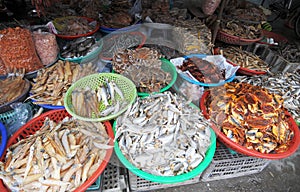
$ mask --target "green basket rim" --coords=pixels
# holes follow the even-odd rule
[[[210,128],[211,136],[210,138],[211,142],[210,146],[206,152],[206,155],[202,162],[194,169],[190,172],[175,176],[159,176],[148,173],[139,169],[129,162],[125,156],[124,156],[119,147],[117,141],[115,141],[114,145],[114,149],[116,154],[119,159],[127,169],[128,169],[133,173],[142,178],[150,181],[155,182],[167,184],[182,182],[191,179],[195,177],[205,170],[208,167],[212,160],[216,150],[216,137],[215,133],[212,128]],[[116,130],[116,122],[118,121],[114,121],[113,128],[114,134]]]
[[[76,62],[80,62],[85,60],[89,60],[88,61],[93,59],[97,57],[101,51],[103,46],[103,40],[101,39],[96,42],[96,43],[99,42],[99,47],[90,53],[84,56],[79,57],[75,58],[66,58],[61,56],[61,54],[59,54],[59,59],[65,61]]]
[[[162,58],[160,59],[165,65],[166,63],[171,70],[173,75],[173,77],[170,83],[166,86],[159,90],[161,91],[157,92],[148,93],[144,92],[137,92],[138,96],[142,97],[147,96],[151,95],[149,94],[161,93],[167,90],[173,86],[176,81],[177,77],[177,72],[175,67],[168,59]]]
[[[99,121],[105,121],[113,119],[121,114],[126,111],[129,106],[134,102],[137,96],[137,91],[134,83],[129,79],[121,75],[112,73],[95,73],[97,74],[92,74],[84,77],[80,79],[70,86],[66,93],[65,97],[64,98],[64,104],[65,108],[70,115],[80,120],[86,121],[90,121],[94,122]],[[125,80],[130,86],[132,88],[133,94],[133,99],[122,109],[118,112],[117,113],[106,116],[107,117],[93,118],[83,117],[76,114],[67,103],[68,103],[67,100],[71,95],[72,91],[77,87],[77,85],[86,80],[90,78],[99,78],[103,76],[113,76],[117,78]]]

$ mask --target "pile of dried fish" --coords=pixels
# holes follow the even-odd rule
[[[59,60],[57,63],[50,67],[42,70],[38,72],[37,77],[33,80],[32,87],[30,91],[30,96],[29,98],[33,99],[35,104],[63,105],[64,96],[71,84],[83,77],[92,74],[97,73],[97,68],[92,63],[86,64],[83,67],[78,64],[67,61],[63,61]]]
[[[289,149],[294,133],[289,127],[288,118],[285,114],[285,110],[283,106],[283,98],[279,95],[273,94],[264,88],[245,83],[228,83],[223,87],[215,87],[210,90],[210,97],[207,101],[207,107],[210,115],[210,119],[216,123],[216,124],[228,138],[238,144],[250,149],[256,150],[262,153],[282,153]]]
[[[27,88],[27,92],[25,94],[27,94],[29,90],[29,83],[24,80],[22,76],[18,76],[14,77],[10,77],[3,80],[0,80],[0,106],[5,104],[14,100],[23,94],[24,94],[24,92]]]
[[[253,85],[260,86],[266,88],[272,93],[276,94],[281,95],[284,100],[284,107],[291,113],[295,120],[300,121],[300,75],[295,73],[285,73],[283,74],[278,74],[271,76],[267,75],[257,76],[245,77],[247,76],[242,76],[238,78],[240,82],[244,82],[249,83]]]
[[[300,63],[300,44],[296,42],[295,43],[291,43],[285,44],[279,47],[280,48],[271,49],[274,50],[281,56],[288,61],[294,63]]]
[[[60,53],[63,58],[76,58],[86,56],[87,54],[92,52],[100,46],[96,43],[96,39],[92,36],[88,36],[90,37],[83,37],[70,41],[66,42],[66,44],[62,46]]]
[[[220,26],[222,31],[230,35],[246,39],[256,39],[261,37],[261,29],[260,24],[253,24],[245,23],[241,21],[235,20],[223,19]]]
[[[193,18],[195,19],[187,20],[180,20],[176,21],[173,35],[176,37],[176,41],[180,52],[186,55],[194,53],[211,54],[211,49],[213,46],[211,42],[211,30],[197,18]]]
[[[106,155],[106,150],[114,147],[109,145],[110,139],[106,132],[104,125],[100,122],[86,122],[65,118],[62,122],[56,123],[46,118],[43,125],[39,131],[27,138],[21,140],[9,147],[5,158],[5,162],[0,162],[0,177],[11,191],[73,191],[85,182],[98,168],[103,161]]]
[[[117,72],[132,80],[136,86],[139,92],[159,92],[159,90],[167,85],[171,82],[172,78],[171,74],[161,69],[162,61],[158,59],[163,56],[156,50],[145,47],[142,48],[133,50],[127,49],[123,51],[120,51],[114,55],[112,63],[113,65],[113,69]]]
[[[95,28],[95,24],[91,22],[90,22],[86,19],[81,17],[71,16],[70,17],[58,18],[53,21],[53,23],[58,32],[58,34],[63,35],[67,35],[71,36],[85,34],[90,32],[94,30]]]
[[[72,92],[72,103],[76,114],[83,117],[91,117],[95,118],[107,116],[111,114],[115,114],[128,104],[124,98],[124,95],[121,89],[117,86],[115,82],[107,79],[105,83],[93,90],[89,87],[83,88],[75,88]]]
[[[143,43],[144,43],[145,38],[143,34],[138,32],[129,33],[127,32],[123,32],[125,33],[115,34],[111,34],[107,35],[102,38],[103,42],[103,47],[100,53],[101,53],[101,58],[110,60],[119,50],[122,50],[130,48],[141,45]]]
[[[191,107],[184,99],[169,92],[160,94],[152,95],[143,99],[139,98],[127,111],[117,118],[116,133],[115,139],[118,141],[119,147],[124,155],[133,165],[142,170],[154,175],[171,176],[178,175],[189,172],[198,166],[205,157],[206,152],[211,145],[210,136],[210,124],[202,115],[199,110]]]
[[[263,9],[254,3],[248,1],[232,0],[230,2],[230,6],[225,6],[224,13],[224,15],[231,17],[232,17],[235,19],[251,22],[256,22],[267,21],[266,15],[264,14]]]
[[[216,65],[210,62],[200,58],[194,57],[184,60],[182,65],[176,67],[178,68],[182,71],[189,71],[195,79],[196,78],[199,82],[210,83],[219,83],[220,81],[225,79],[225,71],[220,70]]]
[[[268,64],[261,59],[256,55],[250,52],[243,50],[240,48],[239,48],[231,46],[228,47],[223,49],[221,52],[225,58],[229,60],[233,63],[240,66],[241,67],[253,70],[261,71],[265,71],[265,72],[269,70],[269,64]]]
[[[133,24],[133,18],[130,13],[130,10],[133,5],[133,2],[135,1],[129,1],[125,0],[121,1],[120,0],[118,1],[111,1],[111,5],[110,3],[109,7],[104,7],[101,12],[100,19],[104,24],[104,26],[112,28],[122,28],[130,25]]]

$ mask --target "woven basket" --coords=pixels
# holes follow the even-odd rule
[[[261,37],[254,39],[247,39],[236,36],[231,35],[226,33],[223,31],[219,30],[217,34],[217,38],[218,40],[229,44],[240,45],[249,45],[256,42],[260,41],[263,37],[262,35]]]

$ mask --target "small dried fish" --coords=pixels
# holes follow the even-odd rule
[[[30,91],[30,97],[27,99],[33,99],[33,103],[38,104],[61,105],[63,105],[64,96],[68,89],[74,82],[83,77],[92,74],[97,73],[97,68],[91,63],[87,64],[83,67],[78,64],[67,61],[62,61],[60,60],[54,65],[48,68],[44,69],[40,71],[35,79],[33,79],[34,83],[32,83],[32,87]]]
[[[72,104],[74,108],[75,113],[83,117],[91,117],[96,118],[108,116],[108,115],[117,113],[122,108],[127,104],[127,102],[122,91],[116,84],[113,80],[111,81],[106,78],[106,81],[95,89],[94,90],[89,87],[83,88],[75,88],[72,92]]]
[[[261,37],[261,29],[260,24],[253,24],[245,23],[241,21],[228,19],[222,19],[221,25],[220,26],[222,31],[223,31],[228,34],[242,38],[247,39],[256,39],[260,37]]]
[[[205,153],[211,144],[210,137],[210,123],[202,115],[199,110],[190,107],[186,101],[181,97],[174,95],[170,92],[166,92],[160,94],[152,95],[144,99],[138,98],[134,104],[123,114],[117,118],[116,134],[115,138],[118,142],[120,149],[127,159],[135,166],[142,170],[150,173],[156,175],[170,176],[183,174],[192,170],[199,165],[205,157]]]
[[[20,191],[39,191],[44,188],[51,191],[73,191],[85,182],[91,174],[93,174],[99,166],[104,159],[107,150],[113,147],[108,144],[110,140],[106,132],[104,125],[100,122],[84,122],[67,117],[60,122],[56,123],[47,117],[44,122],[44,124],[39,131],[29,137],[24,139],[9,147],[6,155],[5,162],[0,162],[0,177],[11,190]],[[49,140],[56,141],[55,137],[59,138],[59,142],[63,144],[64,149]],[[81,131],[83,129],[89,132],[96,132],[100,137],[96,135],[90,136]],[[16,156],[19,148],[23,149],[24,155]],[[58,158],[58,153],[63,149],[65,153]],[[95,146],[94,141],[98,141]],[[62,134],[62,137],[57,136]],[[18,166],[15,164],[21,164]]]
[[[235,64],[248,69],[260,71],[268,71],[269,67],[269,64],[268,64],[261,59],[256,55],[250,52],[231,46],[228,47],[223,49],[221,52],[223,54],[225,58],[229,60]]]

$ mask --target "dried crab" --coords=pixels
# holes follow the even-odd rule
[[[206,104],[211,118],[227,137],[240,145],[244,146],[248,149],[253,149],[263,153],[281,153],[287,150],[294,135],[293,131],[290,128],[288,122],[288,118],[285,114],[283,106],[283,99],[278,95],[269,93],[267,89],[245,83],[228,83],[223,87],[212,88],[210,92],[210,98],[208,99]]]

